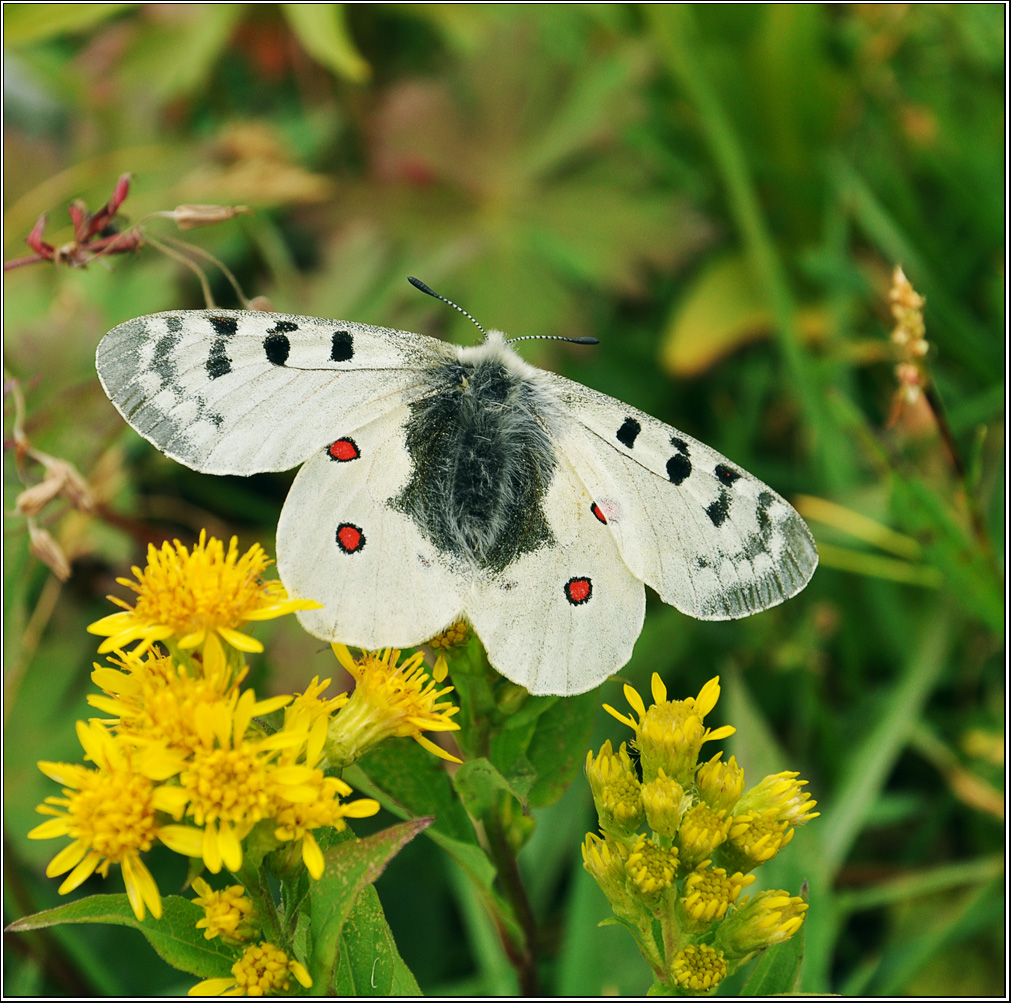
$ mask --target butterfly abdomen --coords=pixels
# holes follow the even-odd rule
[[[542,414],[551,407],[543,391],[495,354],[474,360],[462,360],[431,367],[423,393],[410,403],[411,415],[405,427],[405,443],[412,460],[412,476],[392,504],[407,515],[439,550],[486,572],[501,572],[519,556],[551,543],[553,538],[541,504],[557,465],[554,450]]]

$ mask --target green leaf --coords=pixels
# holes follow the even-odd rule
[[[406,742],[390,742],[374,750],[343,772],[344,779],[356,789],[380,801],[384,808],[405,820],[423,816],[434,817],[434,821],[425,834],[447,851],[486,893],[490,894],[496,870],[479,844],[473,826],[440,761],[414,743]]]
[[[518,769],[507,779],[486,757],[465,762],[452,778],[453,785],[470,814],[477,819],[481,819],[499,803],[498,793],[504,790],[524,806],[535,775],[528,763],[526,771]]]
[[[412,973],[399,953],[374,886],[367,886],[362,891],[354,908],[346,921],[340,937],[338,967],[335,979],[334,992],[340,996],[417,996],[422,994]]]
[[[322,4],[288,3],[280,6],[292,30],[308,53],[321,64],[337,74],[357,83],[365,82],[371,75],[371,67],[358,51],[348,31],[343,6],[339,4]]]
[[[206,940],[196,924],[204,915],[204,911],[191,900],[178,896],[163,897],[163,916],[157,920],[149,915],[142,921],[137,920],[125,894],[93,896],[20,919],[9,925],[8,930],[14,932],[40,929],[61,924],[96,923],[131,927],[140,931],[163,960],[174,967],[203,979],[228,976],[237,958],[236,952],[218,940]]]
[[[430,818],[422,818],[397,825],[364,839],[341,842],[325,851],[326,868],[322,877],[311,885],[310,896],[314,941],[309,967],[313,982],[312,995],[334,995],[339,957],[338,947],[341,934],[361,892],[378,878],[388,862],[403,845],[432,823]]]
[[[53,4],[20,3],[3,5],[4,45],[13,46],[41,41],[58,35],[86,30],[122,12],[139,5],[131,3],[108,3],[86,4],[77,3]]]
[[[435,820],[428,834],[437,831],[455,839],[477,843],[473,827],[454,790],[442,761],[413,742],[398,740],[383,743],[343,772],[344,779],[357,789],[379,800],[386,808],[404,819],[433,816]]]

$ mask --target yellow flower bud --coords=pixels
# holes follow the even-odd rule
[[[714,810],[724,809],[729,813],[734,809],[744,790],[744,773],[732,755],[727,762],[721,762],[722,751],[700,767],[696,775],[696,784],[700,798]]]
[[[790,896],[786,891],[776,890],[761,892],[743,899],[736,910],[717,930],[716,945],[732,958],[742,958],[754,952],[785,941],[794,935],[801,927],[808,905],[799,896]]]
[[[657,777],[642,787],[642,803],[649,826],[654,832],[671,839],[675,837],[683,816],[691,805],[691,799],[676,781],[666,776],[665,772],[660,767]]]
[[[671,965],[671,977],[676,985],[692,994],[706,994],[720,984],[727,975],[727,965],[722,952],[704,944],[686,946],[676,954]]]
[[[613,753],[610,741],[606,741],[597,757],[589,752],[586,759],[585,772],[591,787],[601,829],[617,837],[627,837],[635,834],[643,819],[643,806],[641,796],[641,785],[624,743],[622,743],[617,754]]]

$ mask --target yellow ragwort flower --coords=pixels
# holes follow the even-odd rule
[[[357,681],[350,699],[330,724],[325,751],[330,767],[341,768],[353,762],[366,751],[389,737],[410,737],[436,756],[454,762],[461,761],[424,736],[421,732],[458,730],[459,726],[452,719],[459,709],[449,700],[443,699],[454,687],[440,688],[433,676],[438,674],[444,661],[440,655],[431,677],[425,670],[422,653],[417,652],[398,665],[401,652],[397,649],[386,649],[381,652],[364,652],[359,660],[354,659],[345,645],[333,643],[332,648],[340,663]]]
[[[232,966],[232,978],[214,978],[205,980],[192,987],[187,993],[191,996],[254,996],[275,995],[287,993],[292,975],[304,988],[311,988],[312,980],[304,966],[271,943],[263,942],[246,949],[239,961]]]
[[[429,646],[435,649],[446,649],[461,645],[467,641],[469,630],[467,622],[461,619],[456,621],[427,642]],[[443,678],[436,677],[436,681],[441,682]]]
[[[254,906],[241,885],[234,885],[219,891],[214,890],[204,879],[198,877],[193,880],[193,887],[197,894],[193,901],[204,910],[204,918],[196,922],[197,929],[204,929],[204,937],[209,940],[220,936],[224,941],[235,944],[250,940],[257,928]]]
[[[637,890],[649,900],[655,899],[672,886],[678,869],[679,852],[676,846],[664,847],[640,833],[633,845],[625,863],[627,874]]]
[[[683,817],[675,839],[680,850],[682,859],[690,866],[694,866],[711,855],[728,837],[733,820],[727,816],[724,809],[714,812],[705,802],[699,802],[687,811]]]
[[[792,840],[795,830],[786,820],[777,818],[772,812],[764,814],[745,814],[732,817],[728,841],[720,847],[720,857],[732,866],[747,872],[775,857],[782,848]]]
[[[696,774],[696,784],[700,797],[714,810],[722,809],[731,812],[740,799],[744,789],[744,772],[738,765],[733,755],[727,762],[721,762],[722,750],[700,767]]]
[[[304,765],[277,762],[282,750],[305,747],[309,739],[304,729],[285,727],[269,736],[250,726],[254,714],[266,714],[284,705],[291,697],[283,696],[256,702],[253,690],[245,690],[233,704],[200,705],[195,711],[195,726],[201,742],[179,775],[178,812],[190,817],[196,829],[187,825],[172,827],[171,835],[191,839],[199,835],[199,855],[212,873],[218,873],[223,865],[235,873],[242,866],[242,840],[259,820],[274,817],[275,812],[288,803],[311,800],[317,795],[309,783],[314,771]]]
[[[628,856],[628,850],[620,843],[613,839],[605,833],[602,837],[594,833],[587,833],[582,848],[584,867],[593,877],[607,898],[616,914],[628,918],[636,917],[640,911],[638,904],[628,895],[625,862]]]
[[[137,594],[135,606],[112,596],[110,600],[124,609],[89,625],[88,632],[106,637],[98,649],[101,654],[139,642],[139,652],[173,636],[180,649],[194,649],[206,644],[219,649],[219,639],[242,652],[262,652],[263,644],[237,629],[245,622],[272,619],[300,609],[320,608],[313,600],[290,599],[279,581],[260,582],[259,578],[271,562],[257,543],[240,556],[236,537],[231,538],[227,554],[221,541],[202,533],[192,551],[177,540],[158,549],[149,544],[146,568],[132,567],[136,582],[122,577],[117,581]]]
[[[274,836],[281,841],[301,841],[302,860],[311,877],[318,879],[322,876],[325,865],[324,856],[311,830],[329,825],[339,831],[346,827],[345,817],[361,818],[375,815],[381,807],[376,800],[368,798],[342,803],[339,798],[352,794],[352,788],[339,778],[326,776],[317,768],[302,786],[314,790],[313,800],[290,801],[276,808],[273,817],[277,825]]]
[[[674,839],[685,813],[691,806],[691,798],[677,782],[667,776],[661,766],[658,770],[657,776],[642,787],[641,796],[647,822],[653,831],[669,839]]]
[[[89,723],[77,722],[77,733],[88,758],[96,764],[95,770],[80,764],[39,762],[40,770],[63,787],[63,797],[50,796],[36,809],[40,814],[54,816],[33,829],[28,838],[41,839],[69,836],[73,841],[52,859],[45,872],[51,877],[70,872],[59,888],[60,895],[74,890],[95,872],[107,877],[110,863],[121,865],[128,897],[137,919],[144,919],[146,908],[158,919],[162,913],[160,893],[154,880],[140,856],[158,839],[166,843],[166,827],[159,822],[159,812],[173,812],[175,805],[172,788],[161,783],[180,771],[183,760],[155,744],[138,751],[108,732],[98,720]]]
[[[737,808],[737,814],[749,813],[775,816],[779,820],[787,821],[792,826],[801,825],[821,814],[812,810],[817,804],[802,788],[807,785],[807,781],[798,781],[799,772],[785,771],[777,774],[767,776],[743,795]]]
[[[233,707],[238,696],[237,685],[245,673],[241,672],[230,682],[227,674],[207,674],[178,664],[170,657],[148,652],[143,657],[133,652],[111,660],[116,668],[96,664],[92,679],[105,695],[88,695],[88,704],[112,716],[109,722],[119,734],[144,742],[161,741],[173,749],[192,752],[202,741],[196,728],[197,708],[225,702]]]
[[[722,952],[704,944],[686,946],[676,954],[671,965],[671,975],[676,985],[693,994],[706,994],[721,983],[726,976],[728,968]]]
[[[651,687],[654,703],[647,709],[639,693],[627,683],[624,688],[625,697],[637,715],[638,721],[605,704],[604,709],[618,720],[632,728],[636,732],[635,743],[640,753],[644,783],[653,780],[661,767],[666,774],[686,788],[692,781],[699,752],[703,743],[724,738],[736,732],[732,725],[708,730],[702,721],[716,704],[720,692],[719,677],[715,677],[704,685],[696,698],[668,701],[666,688],[658,673],[653,673]]]

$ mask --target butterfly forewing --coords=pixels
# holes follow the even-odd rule
[[[140,318],[115,327],[100,343],[96,358],[99,375],[110,399],[134,428],[167,455],[203,473],[242,474],[290,469],[306,460],[344,420],[362,421],[418,383],[418,372],[445,354],[445,346],[433,339],[414,334],[353,323],[254,311],[172,311]],[[352,418],[351,412],[364,407],[365,414]]]
[[[723,619],[745,616],[776,605],[800,591],[809,580],[818,561],[813,539],[796,511],[775,492],[706,445],[621,402],[557,376],[553,381],[575,422],[566,426],[563,447],[611,527],[626,565],[667,602],[698,619]]]

